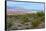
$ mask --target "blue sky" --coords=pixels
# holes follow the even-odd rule
[[[7,1],[7,6],[10,7],[15,7],[13,8],[19,7],[27,9],[31,9],[40,10],[44,10],[44,4],[40,3],[33,3],[21,2],[17,2]]]

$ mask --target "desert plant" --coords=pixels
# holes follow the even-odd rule
[[[42,22],[38,19],[33,19],[35,20],[31,20],[33,21],[31,22],[33,27],[36,27]]]
[[[8,30],[11,29],[12,26],[14,25],[15,21],[13,18],[12,16],[12,18],[8,17],[7,16],[6,25]]]
[[[24,16],[22,17],[21,18],[22,24],[24,24],[28,22],[29,22],[28,17]]]
[[[37,12],[36,15],[36,16],[41,17],[45,15],[43,11],[39,11],[41,12]]]

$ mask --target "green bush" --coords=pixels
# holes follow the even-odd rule
[[[41,12],[37,12],[36,15],[36,16],[41,17],[45,15],[45,14],[42,10]]]
[[[24,15],[24,16],[21,17],[22,24],[26,24],[25,23],[29,22],[29,21],[28,17]]]
[[[7,18],[6,24],[7,28],[7,29],[11,29],[11,28],[14,24],[15,20],[12,16],[12,18],[8,17]]]
[[[31,22],[33,27],[37,27],[41,22],[40,19],[33,19],[35,20],[31,20],[33,21]]]

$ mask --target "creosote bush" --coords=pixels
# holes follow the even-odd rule
[[[30,21],[28,19],[26,16],[22,16],[24,17],[21,17],[22,24],[24,24]]]
[[[32,22],[31,22],[33,27],[35,27],[40,26],[38,25],[42,22],[41,21],[38,17],[37,19],[33,19]]]
[[[11,28],[14,24],[15,20],[11,18],[14,18],[10,16],[12,15],[9,16],[11,17],[7,17],[7,22],[6,20],[7,25],[6,23],[7,29],[11,29]]]

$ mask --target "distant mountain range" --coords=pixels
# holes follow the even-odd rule
[[[37,10],[29,9],[25,9],[21,7],[8,7],[7,5],[7,14],[22,14],[31,13],[35,13],[39,11],[40,11],[42,10]]]

